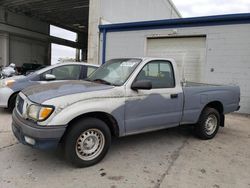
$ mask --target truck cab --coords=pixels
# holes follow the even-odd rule
[[[220,126],[224,126],[224,114],[239,110],[240,91],[238,86],[223,86],[203,84],[187,84],[184,88],[180,81],[177,66],[173,59],[161,58],[121,58],[110,60],[103,65],[89,77],[87,81],[69,81],[49,83],[24,89],[18,96],[16,108],[13,113],[13,121],[12,126],[14,135],[24,144],[34,147],[44,149],[52,147],[56,147],[59,143],[63,143],[65,150],[66,158],[76,166],[84,167],[96,164],[104,157],[110,146],[112,136],[120,137],[135,134],[174,127],[184,124],[194,125],[196,135],[202,139],[210,139],[215,136]]]

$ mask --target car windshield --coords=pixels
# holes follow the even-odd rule
[[[95,72],[89,76],[88,80],[90,81],[94,81],[110,85],[119,86],[123,85],[134,70],[141,61],[141,59],[113,59],[108,61],[98,69]]]

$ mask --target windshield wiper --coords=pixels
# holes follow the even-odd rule
[[[105,80],[101,79],[96,79],[92,81],[96,82],[100,82],[107,85],[112,85],[113,86],[115,85]]]

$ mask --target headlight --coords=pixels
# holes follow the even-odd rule
[[[0,83],[0,87],[11,87],[15,82],[15,80],[1,80]]]
[[[29,118],[30,118],[36,121],[43,121],[47,119],[53,112],[54,111],[54,107],[50,106],[46,106],[34,105],[30,105],[28,108],[27,114]]]

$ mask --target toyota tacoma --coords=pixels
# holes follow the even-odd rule
[[[224,118],[225,114],[239,110],[240,94],[240,88],[236,86],[213,85],[197,83],[181,83],[178,73],[177,66],[173,59],[157,58],[125,58],[110,60],[104,64],[85,81],[70,81],[56,82],[33,86],[26,89],[19,93],[16,102],[16,107],[13,113],[13,117],[12,130],[17,139],[22,143],[36,148],[43,149],[57,147],[60,142],[63,145],[66,157],[70,162],[79,167],[85,167],[93,165],[102,160],[110,147],[112,137],[120,137],[190,124],[194,128],[194,132],[200,139],[211,139],[217,134],[219,127],[224,127]]]

